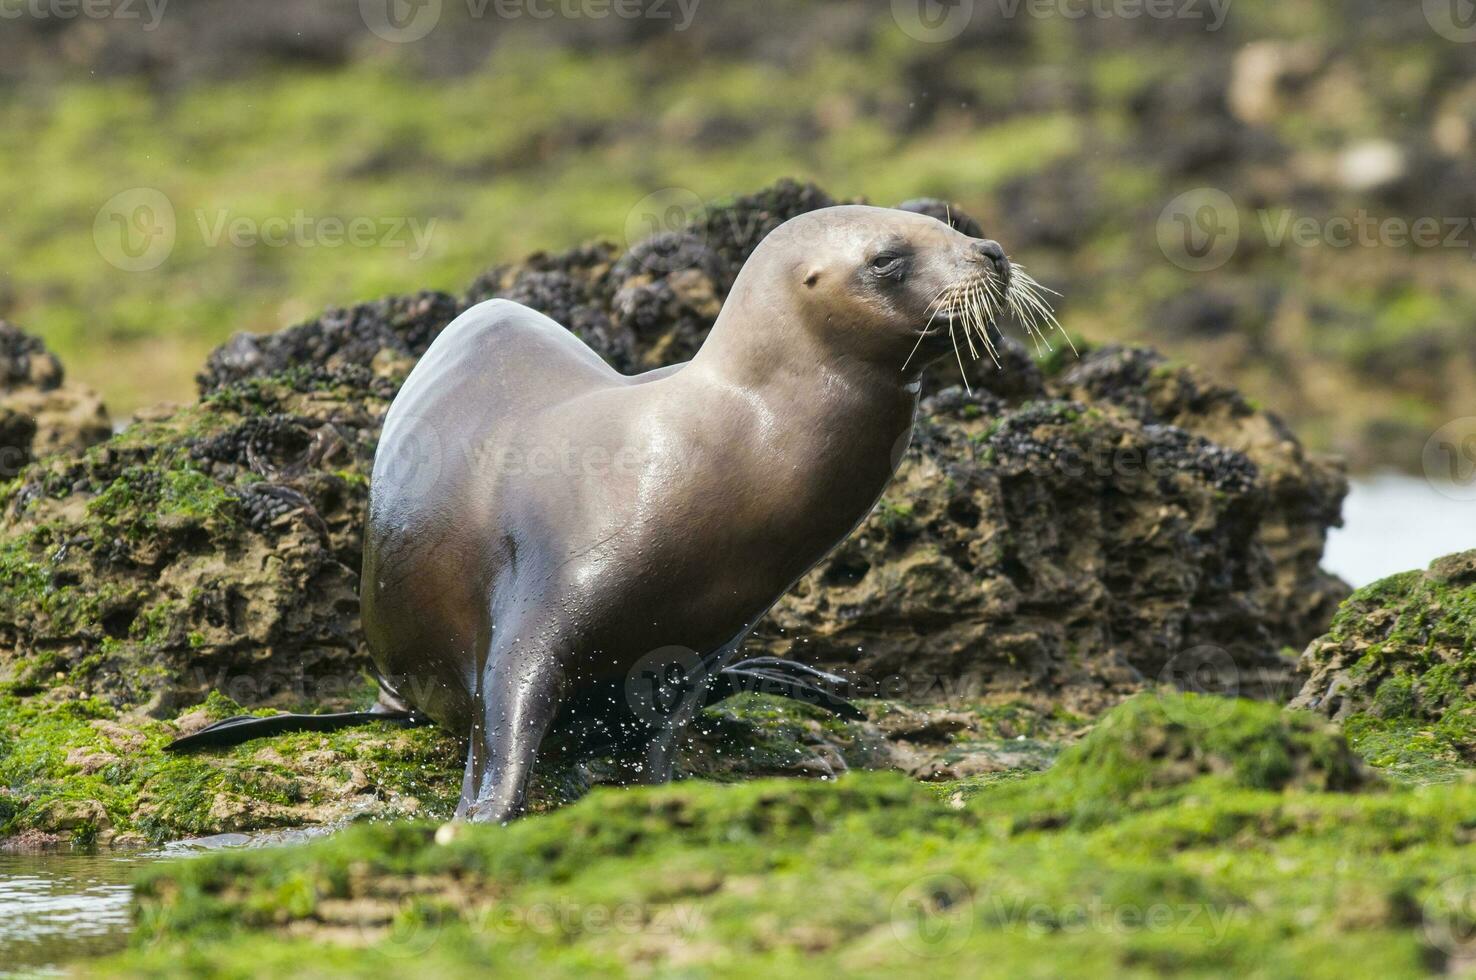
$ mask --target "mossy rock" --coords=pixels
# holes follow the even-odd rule
[[[1426,570],[1397,574],[1359,590],[1343,604],[1327,634],[1312,643],[1301,657],[1301,668],[1309,677],[1292,705],[1342,721],[1355,745],[1376,762],[1412,779],[1450,778],[1476,761],[1476,550],[1439,559]]]
[[[1313,717],[1261,702],[1164,691],[1139,695],[1105,715],[1084,739],[1065,750],[1045,777],[1016,789],[1030,796],[1029,819],[1047,824],[1095,825],[1129,811],[1179,799],[1200,783],[1229,789],[1272,792],[1299,791],[1353,792],[1379,786],[1379,779],[1357,758],[1337,729]]]
[[[0,695],[0,839],[14,837],[34,847],[58,844],[140,844],[193,836],[404,817],[449,818],[459,795],[465,752],[454,736],[437,728],[404,729],[378,723],[332,733],[299,733],[260,738],[232,748],[177,755],[164,751],[171,738],[247,710],[218,691],[168,722],[122,713],[102,700],[53,694],[42,696]],[[682,746],[677,765],[681,774],[727,783],[775,775],[830,780],[856,767],[899,769],[936,782],[964,773],[1008,773],[1044,768],[1054,755],[1052,743],[1020,747],[999,732],[996,716],[1043,737],[1061,737],[1065,724],[1018,706],[981,707],[968,713],[908,709],[902,724],[897,706],[872,704],[881,724],[841,721],[808,706],[759,694],[745,694],[702,712]],[[530,805],[536,813],[555,809],[620,776],[611,759],[578,755],[553,742],[541,756],[534,775]],[[359,698],[372,699],[373,684],[364,681]]]
[[[174,724],[122,714],[98,698],[23,698],[0,694],[0,838],[25,833],[32,846],[53,843],[135,845],[192,836],[336,822],[358,818],[449,814],[458,793],[462,755],[454,739],[434,729],[401,730],[381,724],[330,734],[305,733],[255,741],[225,751],[187,755],[166,754],[163,747],[180,732]],[[180,717],[198,721],[241,713],[241,707],[218,695]]]
[[[1389,790],[1361,777],[1340,738],[1310,718],[1262,705],[1146,695],[1112,712],[1050,772],[982,785],[923,786],[894,774],[858,772],[828,781],[763,780],[725,786],[694,779],[659,788],[596,791],[570,807],[503,826],[460,826],[451,834],[424,823],[362,825],[305,846],[220,854],[148,868],[139,884],[136,948],[81,972],[128,976],[255,974],[310,961],[316,976],[369,976],[409,969],[461,977],[504,969],[567,977],[587,972],[790,976],[816,972],[890,976],[907,969],[960,978],[984,974],[1156,976],[1424,974],[1459,962],[1470,917],[1450,891],[1476,871],[1475,785]]]

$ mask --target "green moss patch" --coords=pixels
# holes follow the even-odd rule
[[[460,778],[460,753],[451,737],[432,729],[402,730],[379,724],[332,734],[303,733],[256,741],[225,751],[187,755],[166,754],[162,747],[179,732],[172,724],[120,715],[104,702],[90,698],[59,702],[0,695],[0,838],[26,829],[79,843],[160,841],[179,837],[333,821],[350,816],[449,815]],[[218,694],[198,709],[212,719],[240,713],[240,708]]]
[[[650,790],[599,790],[568,808],[501,827],[463,826],[448,836],[429,824],[360,825],[322,841],[288,848],[222,854],[151,868],[140,883],[137,948],[96,968],[107,975],[251,974],[308,961],[319,976],[368,976],[406,968],[452,975],[519,969],[561,976],[594,969],[657,974],[795,975],[801,972],[1071,975],[1347,975],[1416,976],[1456,961],[1468,920],[1451,892],[1476,871],[1476,787],[1460,785],[1369,791],[1341,740],[1306,718],[1262,706],[1148,695],[1114,710],[1049,772],[980,787],[966,803],[893,774],[855,773],[834,781],[759,781],[723,786],[696,779]]]
[[[1476,763],[1476,551],[1438,559],[1427,571],[1398,574],[1359,590],[1344,603],[1326,635],[1313,642],[1303,656],[1302,667],[1310,677],[1294,704],[1342,720],[1354,747],[1398,778],[1425,782],[1456,777]]]

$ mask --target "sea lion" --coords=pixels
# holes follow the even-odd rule
[[[529,776],[540,745],[554,729],[617,746],[632,782],[670,779],[677,740],[699,707],[751,678],[822,696],[836,678],[773,659],[732,664],[744,636],[791,585],[850,533],[879,499],[910,439],[924,367],[950,352],[993,348],[988,329],[996,313],[1010,307],[1029,325],[1046,307],[997,242],[973,238],[924,213],[843,205],[799,215],[766,236],[743,266],[709,335],[690,362],[631,377],[617,373],[563,325],[506,299],[483,302],[450,323],[419,361],[388,411],[371,479],[361,592],[364,635],[390,697],[378,710],[406,717],[406,707],[470,739],[458,817],[501,822],[522,813]]]

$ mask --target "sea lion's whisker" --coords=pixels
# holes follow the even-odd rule
[[[967,393],[971,394],[971,387],[967,379],[967,375],[954,331],[952,321],[950,318],[949,333],[953,345],[960,370],[962,379]]]
[[[1040,296],[1036,290],[1042,287],[1027,277],[1021,296],[1023,302],[1030,308],[1035,310],[1041,320],[1048,324],[1062,335],[1067,341],[1073,353],[1079,355],[1068,333],[1062,328],[1049,305]]]
[[[1043,286],[1039,281],[1025,271],[1023,266],[1013,266],[1014,270],[1018,273],[1023,281],[1032,288],[1060,297],[1062,294],[1048,287]]]
[[[971,295],[973,302],[970,308],[971,323],[980,336],[981,341],[998,369],[1002,369],[1002,365],[998,352],[988,331],[988,325],[994,320],[994,305],[989,295],[987,283],[976,279],[971,284]]]
[[[1035,313],[1026,309],[1016,290],[1011,289],[1007,297],[1007,301],[1018,322],[1020,322],[1035,346],[1037,355],[1040,355],[1042,343],[1047,351],[1053,351],[1053,348],[1036,321]]]
[[[1049,303],[1044,300],[1040,293],[1049,293],[1057,296],[1061,294],[1042,285],[1019,266],[1015,266],[1015,280],[1019,285],[1021,299],[1038,313],[1039,319],[1061,333],[1074,355],[1080,356],[1070,336],[1059,323]]]
[[[991,354],[995,361],[997,366],[1002,369],[1002,364],[998,350],[989,331],[989,327],[997,325],[997,321],[1000,310],[999,289],[997,281],[993,279],[987,279],[984,286],[984,293],[986,309],[986,316],[980,327],[981,334],[985,339]]]
[[[964,335],[973,360],[979,360],[980,356],[973,340],[973,314],[975,310],[975,294],[976,284],[970,283],[964,296],[963,303],[966,313],[964,323]]]

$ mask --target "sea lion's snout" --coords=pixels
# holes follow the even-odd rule
[[[988,239],[981,239],[971,242],[974,256],[991,268],[1003,289],[1008,290],[1010,283],[1012,268],[1011,264],[1001,245],[996,241]]]

